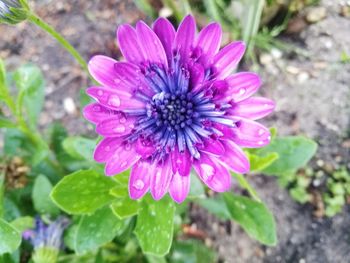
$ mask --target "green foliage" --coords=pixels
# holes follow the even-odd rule
[[[140,243],[140,245],[144,253],[148,253],[160,256],[166,255],[170,250],[173,237],[175,205],[173,201],[168,197],[164,198],[159,201],[154,201],[151,197],[147,196],[147,198],[144,198],[137,220],[137,224],[135,229],[135,233]]]
[[[113,200],[113,196],[108,192],[115,186],[115,182],[112,179],[100,174],[93,170],[81,170],[66,176],[55,186],[51,194],[51,197],[56,204],[64,211],[71,214],[87,214],[92,213]]]
[[[0,217],[0,255],[6,253],[11,253],[15,251],[19,246],[21,242],[21,234],[12,226],[8,223],[2,219]]]

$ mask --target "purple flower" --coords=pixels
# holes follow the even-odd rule
[[[104,138],[95,148],[94,159],[98,162],[106,163],[105,170],[106,175],[112,176],[131,168],[129,183],[130,198],[139,199],[149,190],[155,200],[159,200],[168,192],[176,202],[183,202],[189,191],[191,166],[195,170],[201,180],[211,189],[217,192],[227,191],[231,185],[231,177],[229,170],[239,173],[249,172],[249,161],[240,147],[255,148],[267,145],[270,140],[269,130],[255,121],[271,113],[276,105],[269,99],[259,97],[249,98],[259,89],[261,82],[256,74],[248,72],[232,74],[244,53],[245,45],[241,42],[234,42],[219,50],[222,33],[219,23],[211,23],[197,34],[195,21],[192,16],[186,16],[176,31],[168,20],[160,18],[154,23],[152,29],[141,21],[136,24],[136,30],[129,25],[121,25],[117,31],[117,37],[121,51],[126,61],[117,61],[111,58],[99,55],[92,58],[89,63],[89,72],[102,85],[88,88],[86,93],[97,101],[84,108],[84,117],[96,125],[96,132]]]

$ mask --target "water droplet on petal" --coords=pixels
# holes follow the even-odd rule
[[[113,128],[114,133],[115,132],[118,133],[123,133],[125,130],[126,129],[124,125],[119,125]]]
[[[127,163],[129,162],[125,161],[119,165],[121,166],[119,167],[123,168],[127,166],[129,164]]]
[[[246,89],[245,88],[241,88],[239,91],[239,95],[242,95],[246,93]]]
[[[126,122],[126,118],[125,117],[121,117],[119,120],[120,123],[125,123]]]
[[[133,184],[133,187],[137,190],[141,190],[143,189],[145,184],[144,183],[141,179],[137,179]]]
[[[263,145],[264,143],[264,141],[260,141],[259,140],[258,145]]]
[[[93,108],[93,111],[97,112],[101,111],[101,107],[97,105],[96,104]]]
[[[269,142],[271,140],[271,136],[268,136],[267,139]]]
[[[112,95],[109,97],[108,104],[115,107],[119,107],[121,102],[120,103],[120,99],[119,97],[115,95]]]
[[[204,180],[206,181],[210,180],[213,176],[215,172],[215,168],[212,166],[204,163],[200,165],[203,172],[202,175]]]
[[[98,97],[99,96],[101,96],[105,93],[103,91],[99,89],[97,92]]]
[[[259,129],[258,134],[260,136],[264,134],[266,132],[262,129]]]

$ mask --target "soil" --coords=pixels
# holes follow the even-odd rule
[[[296,47],[303,52],[290,53],[273,50],[269,53],[260,55],[261,66],[259,70],[264,82],[261,93],[276,100],[277,106],[275,114],[264,122],[268,125],[277,127],[280,135],[303,134],[318,141],[319,147],[317,155],[313,161],[313,167],[327,165],[334,169],[350,164],[349,139],[350,135],[350,63],[341,63],[341,52],[350,53],[350,19],[339,15],[344,0],[322,0],[320,5],[326,8],[326,17],[316,23],[303,27],[298,34],[283,36],[283,40]],[[237,225],[219,221],[198,207],[192,209],[191,216],[199,228],[204,230],[210,235],[212,245],[217,249],[221,262],[248,263],[262,262],[337,263],[350,262],[350,208],[346,207],[343,212],[332,218],[315,218],[312,205],[300,205],[291,199],[287,191],[279,187],[275,178],[257,175],[247,177],[256,188],[260,196],[275,215],[278,228],[278,244],[275,248],[262,246],[248,237]],[[0,57],[6,60],[8,68],[14,68],[26,61],[39,65],[47,79],[45,109],[38,122],[44,127],[53,120],[62,121],[71,134],[93,134],[93,127],[80,118],[79,95],[81,89],[89,86],[89,80],[72,58],[48,36],[37,28],[27,23],[23,23],[16,27],[0,25]],[[111,0],[97,1],[76,0],[72,1],[59,1],[42,0],[35,2],[34,8],[38,14],[62,33],[81,53],[87,59],[96,54],[104,54],[115,57],[120,55],[115,42],[115,28],[122,23],[134,23],[139,19],[148,19],[135,6],[132,1]]]

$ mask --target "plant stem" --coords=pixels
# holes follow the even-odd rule
[[[5,179],[5,171],[1,171],[0,169],[0,218],[2,218],[4,210],[4,189],[5,185],[4,187]]]
[[[76,49],[60,34],[51,26],[45,22],[39,17],[36,14],[29,12],[28,16],[28,20],[42,29],[48,33],[58,41],[62,47],[63,47],[73,56],[83,69],[85,71],[89,74],[86,62]]]

